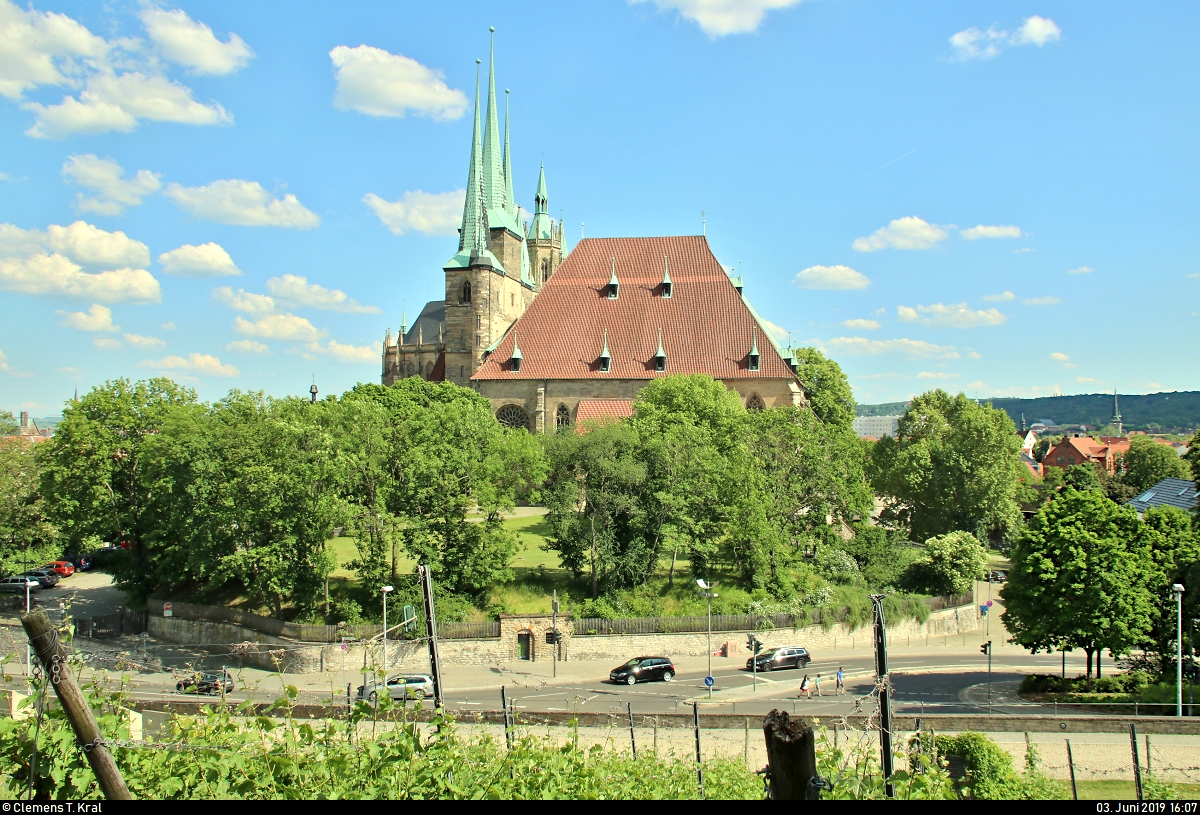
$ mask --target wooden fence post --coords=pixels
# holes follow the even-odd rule
[[[74,680],[66,663],[66,654],[54,628],[41,608],[20,616],[21,622],[34,649],[77,737],[77,743],[83,751],[106,798],[110,800],[132,800],[132,796],[105,742],[86,699]]]
[[[792,719],[786,711],[772,710],[764,720],[763,726],[770,776],[769,797],[774,800],[820,800],[821,780],[818,776],[815,751],[815,732],[810,724],[802,719]]]

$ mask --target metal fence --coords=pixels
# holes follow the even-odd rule
[[[148,630],[148,612],[124,608],[110,615],[100,615],[89,618],[78,618],[74,620],[76,636],[98,639],[140,634]]]

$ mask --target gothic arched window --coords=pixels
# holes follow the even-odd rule
[[[570,412],[565,404],[560,404],[557,409],[556,414],[556,427],[560,430],[571,427]]]
[[[541,261],[542,281],[543,283],[547,281],[549,276],[549,259],[544,259]]]
[[[463,286],[460,302],[465,303],[472,303],[472,293],[470,281],[466,281]]]
[[[749,399],[746,406],[748,410],[761,411],[765,409],[765,405],[762,399],[757,394],[753,394]]]
[[[412,376],[414,373],[414,365],[411,360],[406,363],[406,372],[408,376]]]
[[[507,428],[521,428],[528,429],[529,424],[526,412],[519,406],[515,404],[509,404],[501,407],[496,413],[496,417],[500,424]]]

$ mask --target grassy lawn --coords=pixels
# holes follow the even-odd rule
[[[1136,789],[1132,780],[1095,780],[1093,781],[1078,781],[1077,786],[1080,800],[1136,800]],[[1183,797],[1189,800],[1194,800],[1200,797],[1200,784],[1181,783],[1175,785]]]

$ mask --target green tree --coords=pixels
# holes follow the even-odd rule
[[[826,357],[815,348],[801,348],[796,351],[797,375],[805,387],[812,410],[822,422],[839,427],[852,428],[856,405],[848,380],[837,362]]]
[[[1147,583],[1154,602],[1153,623],[1150,638],[1154,649],[1160,656],[1165,673],[1175,662],[1176,608],[1171,587],[1178,582],[1187,588],[1183,597],[1183,611],[1185,630],[1188,620],[1200,616],[1200,585],[1193,581],[1200,576],[1200,530],[1193,515],[1170,505],[1149,508],[1143,515],[1143,525],[1155,570]]]
[[[117,581],[137,595],[151,590],[147,588],[145,535],[150,531],[145,514],[148,506],[150,485],[143,476],[143,446],[159,433],[168,414],[175,408],[196,403],[196,394],[163,377],[147,381],[111,380],[65,407],[63,421],[57,425],[55,436],[48,442],[41,486],[50,517],[66,546],[75,549],[91,538],[128,546],[129,562],[117,573]]]
[[[1087,490],[1091,489],[1104,490],[1104,485],[1100,477],[1098,465],[1091,463],[1084,464],[1074,465],[1065,469],[1063,482],[1065,486],[1069,486],[1077,490]]]
[[[1189,463],[1191,472],[1191,478],[1200,482],[1200,430],[1198,430],[1188,442],[1188,451],[1183,458]]]
[[[0,575],[7,576],[55,559],[61,552],[55,529],[48,519],[45,504],[40,493],[40,479],[42,464],[39,455],[39,445],[19,438],[0,438]]]
[[[873,447],[868,468],[871,483],[886,504],[880,517],[884,524],[908,530],[911,538],[921,540],[954,531],[968,531],[982,539],[997,539],[1020,523],[1020,510],[1015,498],[1022,469],[1019,458],[1020,444],[1013,424],[1005,412],[981,405],[961,394],[953,398],[939,389],[917,397],[900,420],[896,439],[882,437]]]
[[[1188,472],[1187,465],[1170,446],[1158,442],[1147,436],[1134,436],[1130,442],[1130,447],[1121,458],[1120,466],[1123,471],[1122,481],[1139,492],[1150,488],[1165,478],[1187,478]]]
[[[4,410],[0,410],[0,437],[17,434],[19,427],[18,423],[11,412]]]
[[[641,524],[639,499],[646,485],[647,469],[639,454],[640,447],[636,431],[625,422],[607,422],[591,428],[583,434],[558,434],[545,440],[550,469],[544,492],[548,524],[552,532],[547,548],[559,554],[562,564],[578,578],[588,573],[592,599],[598,598],[601,588],[633,586],[643,582],[653,571],[659,557],[645,539],[633,533]]]
[[[1066,489],[1042,508],[1026,526],[1013,551],[1007,586],[1001,592],[1007,608],[1001,617],[1013,641],[1033,651],[1078,648],[1085,651],[1090,685],[1093,655],[1105,647],[1119,655],[1142,643],[1151,630],[1154,604],[1148,583],[1155,569],[1141,523],[1132,507],[1119,507],[1099,491]]]
[[[976,580],[983,578],[988,563],[987,552],[975,537],[961,530],[929,539],[925,544],[925,558],[916,565],[923,578],[926,592],[943,595],[962,595],[971,591]]]

